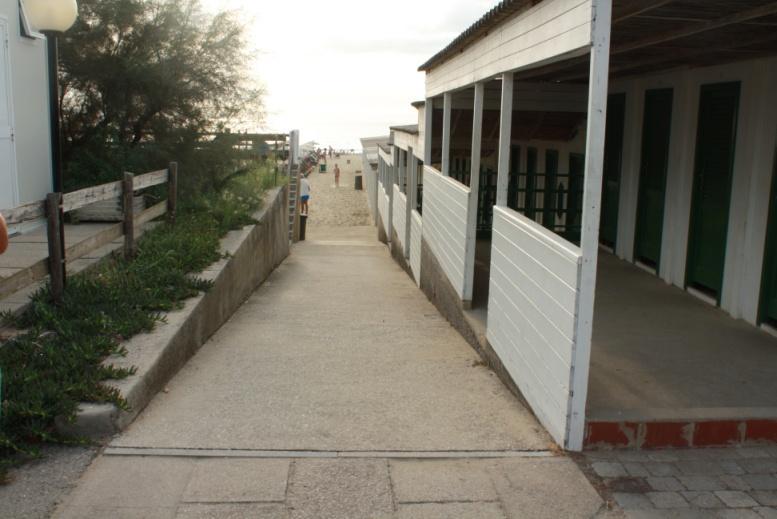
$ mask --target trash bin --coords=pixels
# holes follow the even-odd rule
[[[358,175],[354,177],[354,189],[357,190],[362,190],[362,175]]]
[[[303,214],[300,214],[299,236],[299,240],[301,241],[305,241],[307,215]]]
[[[326,163],[320,163],[319,166],[319,172],[322,173],[326,173]]]

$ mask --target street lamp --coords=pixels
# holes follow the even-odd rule
[[[78,16],[78,9],[76,0],[23,0],[26,14],[29,22],[37,30],[46,35],[48,54],[48,72],[51,134],[53,182],[54,191],[61,193],[63,189],[63,175],[58,76],[58,36],[72,26]]]
[[[61,225],[64,220],[63,209],[61,205],[63,186],[63,175],[58,73],[58,36],[73,25],[78,15],[78,9],[76,0],[23,0],[28,21],[33,28],[45,34],[47,39],[47,50],[49,97],[53,187],[55,192],[60,194],[58,203],[59,207],[58,221]],[[66,276],[66,264],[65,235],[64,230],[60,228],[59,237],[59,251],[56,251],[55,245],[49,242],[49,258],[59,257],[58,266],[52,265],[52,280],[54,280],[53,269],[57,268],[60,272],[59,278],[63,284],[56,288],[52,287],[55,302],[61,302],[61,292],[64,287]]]

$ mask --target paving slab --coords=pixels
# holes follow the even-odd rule
[[[293,463],[291,480],[288,491],[288,504],[291,519],[324,519],[390,517],[394,512],[387,460],[297,460]]]
[[[180,506],[175,514],[175,519],[244,519],[248,518],[253,519],[285,519],[289,517],[287,511],[283,505],[273,504],[239,503],[241,504],[225,504],[184,504]]]
[[[396,515],[397,519],[470,519],[474,518],[481,519],[506,519],[506,516],[499,503],[488,502],[486,503],[431,503],[409,504],[399,505],[397,514]]]
[[[482,461],[391,461],[391,475],[397,503],[441,502],[448,501],[496,501],[498,497],[489,473],[490,463]]]
[[[286,460],[248,459],[217,459],[198,459],[183,495],[182,502],[208,503],[251,502],[283,502],[285,497],[290,462]]]

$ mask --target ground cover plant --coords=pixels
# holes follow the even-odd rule
[[[274,184],[275,175],[267,168],[252,168],[237,171],[220,189],[183,201],[176,223],[162,222],[139,239],[136,257],[131,259],[113,258],[86,272],[69,278],[62,305],[52,304],[47,286],[35,293],[27,310],[19,316],[3,315],[4,322],[24,331],[0,346],[0,367],[3,373],[0,424],[0,480],[4,468],[20,455],[34,455],[40,442],[66,442],[79,440],[58,436],[54,419],[74,419],[79,402],[111,402],[123,409],[127,404],[118,392],[104,384],[105,380],[125,378],[133,371],[102,362],[110,356],[126,354],[122,342],[138,333],[152,330],[164,317],[165,312],[180,307],[184,300],[209,288],[209,282],[197,278],[197,273],[220,258],[219,239],[228,231],[253,222],[252,215],[260,205],[263,193]]]

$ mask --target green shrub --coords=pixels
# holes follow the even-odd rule
[[[29,307],[21,316],[3,315],[4,321],[26,331],[0,346],[0,366],[2,370],[2,414],[0,418],[0,470],[14,452],[34,453],[37,442],[68,441],[57,436],[54,425],[55,418],[74,419],[79,402],[111,402],[124,409],[127,404],[118,392],[104,384],[106,380],[123,378],[133,373],[132,369],[118,368],[102,362],[109,356],[126,354],[121,342],[140,332],[152,330],[156,324],[164,319],[164,312],[180,307],[184,300],[208,289],[211,284],[193,275],[219,259],[219,238],[228,231],[253,222],[252,214],[260,205],[263,193],[273,178],[266,168],[254,168],[237,174],[217,193],[210,193],[182,204],[176,224],[161,223],[144,234],[138,243],[137,255],[131,260],[117,257],[104,262],[95,268],[69,278],[62,305],[52,305],[48,286],[33,294]]]

